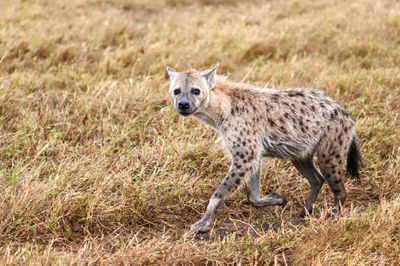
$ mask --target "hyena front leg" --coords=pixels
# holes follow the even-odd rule
[[[207,232],[215,217],[216,213],[219,208],[224,202],[228,196],[238,188],[242,181],[253,173],[254,168],[250,166],[248,168],[245,164],[238,162],[234,162],[231,166],[229,171],[221,185],[217,189],[213,194],[210,200],[206,210],[203,216],[200,220],[195,223],[191,225],[191,230],[198,233],[202,233]]]
[[[262,197],[260,195],[260,177],[261,171],[259,166],[258,169],[246,180],[247,196],[250,203],[254,206],[259,207],[275,205],[279,205],[284,206],[287,202],[286,198],[281,196],[280,195],[273,192],[266,196]]]

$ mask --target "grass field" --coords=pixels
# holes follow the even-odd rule
[[[0,264],[135,264],[234,264],[349,265],[400,264],[400,2],[392,0],[314,1],[156,0],[152,1],[136,0],[1,0],[0,7]],[[191,118],[178,117],[167,98],[168,80],[164,69],[168,65],[178,70],[209,68],[218,62],[221,66],[217,71],[235,81],[242,81],[265,87],[311,87],[325,91],[345,107],[355,119],[363,160],[360,180],[346,179],[349,197],[344,211],[334,220],[321,219],[333,200],[326,183],[316,202],[316,212],[302,225],[293,225],[288,222],[303,204],[309,190],[308,182],[286,161],[264,159],[262,192],[274,191],[287,196],[288,204],[284,207],[253,208],[249,205],[243,190],[234,195],[219,212],[215,225],[209,235],[195,236],[188,232],[189,226],[200,218],[213,191],[219,185],[229,167],[215,132]]]

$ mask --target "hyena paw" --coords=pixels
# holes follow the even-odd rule
[[[285,196],[280,195],[274,192],[270,193],[267,197],[269,197],[273,199],[274,199],[275,202],[276,200],[276,205],[283,206],[285,206],[287,204],[287,200]]]
[[[210,220],[202,219],[198,221],[190,226],[191,231],[195,232],[196,233],[205,233],[209,231],[209,229],[211,222]]]

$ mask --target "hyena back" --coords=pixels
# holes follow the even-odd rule
[[[345,162],[347,162],[347,172],[358,177],[358,170],[361,159],[359,152],[354,122],[345,109],[322,91],[298,88],[284,90],[264,89],[244,84],[230,82],[214,75],[217,67],[202,72],[192,71],[179,73],[168,67],[167,71],[171,79],[169,92],[174,107],[178,113],[184,116],[192,115],[213,128],[218,132],[231,163],[230,169],[224,180],[211,197],[205,213],[201,219],[190,227],[194,232],[204,232],[208,231],[218,209],[228,196],[242,184],[246,186],[248,201],[255,206],[286,205],[286,199],[275,192],[263,197],[260,194],[260,181],[261,161],[264,156],[290,160],[299,172],[309,181],[312,188],[300,213],[301,218],[312,211],[313,204],[325,180],[329,185],[335,200],[333,212],[339,211],[347,195],[343,180]],[[313,158],[316,154],[319,170],[315,167]]]

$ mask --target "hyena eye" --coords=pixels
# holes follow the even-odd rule
[[[176,89],[173,91],[174,95],[178,95],[181,91],[181,90],[177,88],[178,89]]]
[[[200,90],[196,88],[194,88],[193,90],[192,88],[192,93],[195,95],[200,95]]]

